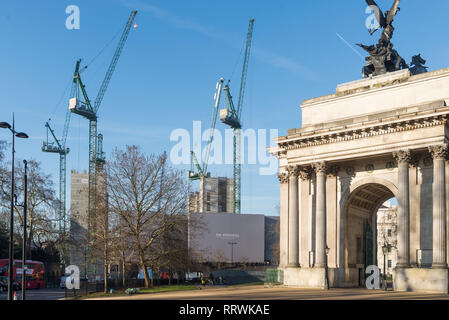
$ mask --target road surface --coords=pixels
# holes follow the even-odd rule
[[[62,289],[57,289],[53,288],[51,289],[29,290],[26,291],[26,300],[57,300],[63,298],[64,298],[65,291]],[[7,292],[3,292],[1,293],[0,294],[0,300],[7,300]],[[17,299],[21,301],[21,291],[17,291]]]

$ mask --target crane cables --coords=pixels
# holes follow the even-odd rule
[[[121,27],[117,32],[96,55],[85,65],[81,68],[80,73],[80,74],[92,64],[96,61],[98,57],[102,55],[106,49],[110,46],[123,30],[123,27]]]

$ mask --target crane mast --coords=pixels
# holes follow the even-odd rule
[[[128,19],[116,49],[110,64],[93,105],[91,104],[80,76],[80,59],[77,63],[74,79],[82,93],[84,101],[80,101],[78,92],[75,98],[70,99],[69,108],[73,113],[80,115],[89,121],[89,155],[88,188],[88,225],[87,256],[90,256],[90,238],[92,226],[92,220],[95,216],[96,206],[97,208],[96,199],[97,169],[101,169],[104,162],[104,154],[102,150],[102,146],[103,136],[97,134],[97,113],[105,94],[127,39],[135,17],[138,11],[133,10]],[[98,145],[99,140],[101,145]]]
[[[66,228],[67,224],[66,205],[66,159],[67,155],[71,150],[65,146],[70,120],[70,112],[67,112],[63,133],[61,140],[58,140],[53,130],[48,122],[44,125],[47,129],[47,140],[43,142],[42,151],[50,153],[56,153],[60,155],[59,176],[59,198],[58,227],[60,238],[60,243],[59,247],[62,265],[65,265],[67,261],[67,257]],[[50,142],[48,133],[50,133],[54,141]]]
[[[241,118],[241,114],[243,106],[244,97],[250,56],[252,41],[253,28],[255,19],[250,19],[246,40],[246,43],[244,61],[242,71],[241,81],[237,108],[235,108],[230,91],[229,84],[227,84],[224,90],[226,91],[227,108],[221,109],[220,112],[220,121],[232,128],[234,132],[233,139],[233,172],[234,186],[233,190],[234,196],[233,209],[234,213],[241,214],[241,132],[242,127]]]

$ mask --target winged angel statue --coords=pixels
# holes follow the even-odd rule
[[[362,71],[364,77],[381,75],[386,73],[408,68],[407,64],[404,60],[393,47],[393,43],[391,41],[394,31],[393,22],[396,15],[400,10],[399,6],[400,0],[395,0],[391,9],[384,14],[374,0],[365,0],[368,5],[374,12],[378,25],[375,29],[369,30],[370,34],[373,35],[377,30],[382,29],[382,34],[376,46],[372,45],[368,46],[361,44],[357,44],[371,55],[365,59],[366,63],[362,70]]]

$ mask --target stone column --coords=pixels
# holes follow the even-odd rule
[[[311,224],[312,226],[312,216],[311,209],[312,211],[311,200],[312,199],[311,192],[311,181],[313,170],[310,166],[305,167],[301,167],[300,174],[300,179],[299,183],[300,189],[300,218],[299,241],[299,260],[302,267],[310,267],[310,254],[312,243]]]
[[[288,166],[287,169],[289,176],[289,185],[288,189],[289,199],[289,209],[288,207],[289,224],[288,257],[288,267],[299,267],[299,199],[298,186],[299,166]]]
[[[326,178],[327,164],[324,162],[314,164],[314,167],[316,174],[316,236],[315,267],[324,268],[325,266],[326,252],[325,254],[326,242]]]
[[[410,218],[409,205],[409,164],[411,161],[411,154],[409,150],[401,150],[393,153],[393,157],[398,161],[398,197],[397,232],[398,238],[397,247],[398,249],[397,268],[406,268],[410,267],[410,245],[409,222]]]
[[[433,259],[432,268],[447,268],[446,237],[446,210],[445,201],[446,197],[445,190],[445,161],[447,154],[447,144],[442,145],[430,146],[429,150],[433,158],[433,186],[432,190],[433,196]]]
[[[328,267],[337,268],[338,258],[338,245],[337,238],[339,233],[337,229],[338,227],[337,221],[339,205],[338,196],[338,177],[340,169],[339,165],[332,165],[327,169],[326,192],[327,193],[326,200],[326,244],[330,249],[328,256]]]
[[[282,268],[288,266],[288,226],[289,222],[288,211],[288,184],[289,178],[288,173],[282,171],[278,176],[280,183],[280,248],[279,266]]]

